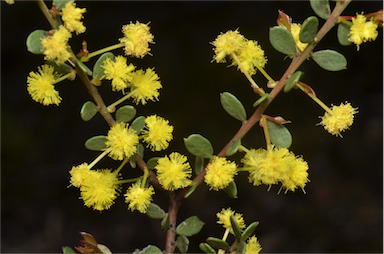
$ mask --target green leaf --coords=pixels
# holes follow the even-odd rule
[[[186,193],[185,192],[184,198],[187,198],[196,190],[197,186],[197,185],[192,183],[192,184]]]
[[[213,156],[213,148],[209,140],[199,134],[191,134],[188,138],[184,138],[184,143],[188,151],[193,155],[205,158],[209,158]]]
[[[208,244],[214,248],[219,249],[228,250],[229,248],[229,247],[228,243],[224,241],[221,239],[213,237],[208,237],[206,241],[207,241]]]
[[[323,50],[315,52],[312,55],[313,60],[321,67],[326,70],[331,71],[339,71],[345,69],[347,65],[347,61],[345,57],[341,54],[333,50]]]
[[[148,245],[148,246],[141,250],[136,250],[132,253],[135,254],[162,254],[163,252],[157,247],[153,245]]]
[[[329,0],[310,0],[310,4],[313,10],[319,17],[323,19],[327,19],[330,16],[331,12],[329,2]]]
[[[176,240],[176,247],[178,248],[181,253],[186,253],[188,250],[189,243],[189,239],[185,236],[183,235],[179,235]]]
[[[236,248],[236,252],[237,254],[241,254],[245,253],[246,248],[247,244],[245,242],[241,242],[237,244]]]
[[[180,235],[189,236],[195,235],[195,234],[199,233],[205,223],[200,220],[197,216],[191,216],[184,221],[179,224],[176,229],[176,233]]]
[[[300,71],[296,71],[287,81],[285,86],[284,87],[284,92],[288,92],[295,86],[297,82],[299,82],[304,73]]]
[[[80,117],[81,115],[82,120],[87,121],[91,120],[96,114],[98,112],[97,107],[92,101],[88,101],[83,104],[83,105],[80,112]]]
[[[42,47],[41,41],[44,37],[48,36],[48,32],[44,30],[36,30],[32,32],[31,32],[27,38],[26,42],[27,50],[34,54],[43,54],[44,50],[43,45]]]
[[[72,2],[75,0],[53,0],[52,6],[53,5],[55,6],[57,10],[60,10],[65,7],[65,6],[68,2]]]
[[[310,16],[312,17],[308,17],[303,23],[301,27],[299,37],[301,42],[305,43],[309,43],[312,42],[313,39],[318,31],[319,21],[316,16]]]
[[[246,120],[246,112],[244,107],[242,104],[235,96],[228,92],[225,92],[220,94],[220,100],[223,107],[226,112],[237,120],[244,121]]]
[[[138,117],[132,122],[131,127],[137,132],[135,133],[140,133],[143,128],[144,128],[145,124],[145,118],[144,116],[140,116]]]
[[[100,136],[95,136],[88,139],[85,143],[85,147],[90,150],[95,151],[102,151],[106,149],[106,144],[105,146],[106,139],[107,137],[103,135],[98,135]]]
[[[166,212],[156,204],[154,203],[150,203],[147,209],[146,215],[150,217],[150,218],[157,219],[162,219],[166,216]]]
[[[97,246],[101,252],[103,254],[112,254],[111,250],[106,246],[102,244],[97,244]]]
[[[146,164],[147,164],[147,168],[152,170],[153,169],[154,169],[158,162],[158,160],[162,157],[153,157],[149,159]]]
[[[342,23],[339,23],[337,31],[337,37],[340,44],[344,46],[348,46],[352,44],[349,40],[350,26],[346,24]]]
[[[107,58],[109,58],[112,60],[114,60],[114,56],[113,53],[109,52],[102,54],[98,59],[95,64],[93,68],[93,79],[100,80],[101,80],[104,75],[105,75],[104,71],[104,67],[103,69],[102,66]]]
[[[209,244],[205,243],[201,243],[200,242],[199,247],[203,252],[210,254],[214,254],[216,253],[215,251]]]
[[[224,190],[227,195],[231,198],[238,198],[237,194],[238,194],[237,186],[235,182],[236,181],[232,181]]]
[[[142,158],[144,158],[144,146],[140,143],[139,143],[136,148],[136,153]],[[135,156],[132,156],[129,161],[130,165],[132,168],[136,168],[136,160]]]
[[[241,239],[245,241],[246,239],[252,235],[256,228],[259,224],[259,222],[254,222],[252,223],[243,231]]]
[[[165,217],[164,215],[164,217],[161,222],[161,226],[162,230],[166,231],[167,230],[168,230],[170,225],[169,224],[169,217],[167,212]]]
[[[267,120],[267,125],[270,137],[271,143],[278,147],[284,148],[288,148],[291,146],[292,142],[292,137],[288,129],[284,126],[271,121]]]
[[[275,27],[270,28],[269,35],[269,39],[272,46],[278,51],[284,54],[288,55],[292,55],[296,53],[296,44],[294,39],[292,35],[287,29],[288,28],[277,26],[273,26]]]
[[[53,66],[55,71],[59,73],[64,75],[70,73],[72,70],[72,68],[68,65],[64,63],[60,64],[57,63],[53,61],[47,61],[46,63],[51,66]]]
[[[76,57],[76,62],[79,68],[88,75],[91,76],[92,76],[93,73],[92,72],[85,64],[78,59]]]
[[[130,105],[126,105],[122,107],[121,107],[117,110],[115,115],[116,117],[116,121],[121,122],[128,122],[132,120],[135,116],[136,115],[136,111],[135,107],[134,107]]]
[[[72,248],[68,246],[64,246],[63,248],[62,246],[62,250],[63,254],[75,254],[76,253]]]
[[[202,157],[197,156],[195,159],[195,163],[194,168],[195,174],[198,175],[202,170],[203,172],[204,166],[204,158]]]
[[[241,140],[237,140],[233,141],[228,149],[227,148],[226,155],[229,156],[234,155],[238,150],[241,145]]]
[[[268,98],[269,94],[270,93],[266,93],[258,99],[253,105],[253,107],[257,107],[259,105],[265,100]]]
[[[234,216],[231,215],[230,218],[231,225],[235,236],[237,240],[240,240],[241,238],[241,233],[242,233],[238,223],[237,222]]]

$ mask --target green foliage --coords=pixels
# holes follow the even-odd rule
[[[339,23],[338,25],[337,32],[337,37],[340,44],[344,46],[348,46],[352,44],[349,40],[350,26],[348,25],[343,23]]]
[[[200,220],[197,216],[191,216],[179,224],[176,229],[176,233],[180,235],[189,236],[195,235],[196,234],[200,232],[205,223]]]
[[[213,149],[212,145],[208,139],[199,134],[192,134],[186,138],[184,138],[184,143],[188,151],[192,154],[199,157],[205,158],[209,158],[213,156]]]
[[[245,253],[246,249],[246,244],[245,242],[241,242],[237,244],[236,247],[236,252],[237,254],[241,254]]]
[[[284,126],[280,124],[278,124],[272,121],[267,120],[267,125],[270,137],[271,143],[278,147],[284,148],[288,148],[291,146],[292,142],[292,137],[288,129]]]
[[[229,156],[230,156],[236,153],[241,145],[241,140],[236,140],[232,142],[230,146],[226,152],[226,155]]]
[[[75,0],[53,0],[52,5],[54,5],[58,11],[59,10],[60,10],[65,7],[65,6],[68,2],[72,2]]]
[[[76,253],[71,247],[67,246],[63,247],[62,246],[62,250],[63,254],[75,254]]]
[[[157,219],[162,219],[166,216],[166,212],[156,204],[154,203],[150,203],[147,209],[146,215],[147,214],[150,218]]]
[[[42,54],[44,51],[44,49],[41,43],[41,40],[48,35],[48,32],[44,30],[36,30],[29,34],[26,41],[27,50],[32,53],[35,54]]]
[[[241,239],[242,238],[244,240],[248,239],[253,233],[258,225],[260,223],[258,222],[254,222],[250,224],[242,233]]]
[[[245,109],[241,102],[232,94],[228,92],[225,92],[220,94],[220,100],[223,107],[226,112],[230,115],[236,119],[240,121],[245,121],[247,117]]]
[[[135,133],[140,133],[143,128],[144,128],[145,124],[145,118],[144,116],[140,116],[138,117],[132,122],[131,127],[137,132]]]
[[[323,19],[327,19],[330,16],[331,12],[330,7],[329,0],[310,0],[310,4],[313,10],[319,17]]]
[[[308,17],[303,23],[301,27],[299,37],[301,42],[305,43],[309,43],[312,42],[313,39],[318,31],[319,21],[316,16],[310,16],[312,17]]]
[[[229,249],[229,247],[228,243],[221,239],[213,237],[208,237],[206,240],[209,245],[216,249],[220,249],[227,250]]]
[[[299,82],[304,73],[300,71],[296,71],[287,81],[284,87],[284,92],[288,92],[295,86],[297,82]]]
[[[253,105],[253,107],[257,107],[259,105],[268,98],[269,94],[270,93],[266,93],[258,99]]]
[[[97,107],[92,101],[88,101],[83,104],[83,105],[80,112],[80,117],[81,115],[82,120],[87,121],[91,120],[96,114],[98,112]]]
[[[196,175],[200,174],[199,173],[203,171],[204,167],[204,158],[202,157],[197,156],[195,159],[194,170]]]
[[[133,254],[162,254],[163,252],[156,246],[152,245],[148,245],[148,246],[141,250],[138,250],[138,249],[133,252]]]
[[[147,164],[147,168],[152,170],[153,169],[154,169],[158,162],[158,160],[162,157],[153,157],[149,159],[146,164]]]
[[[287,29],[287,28],[279,26],[275,26],[271,28],[270,27],[269,35],[269,39],[272,46],[278,51],[284,54],[288,55],[292,55],[296,53],[296,44],[294,39],[292,35]]]
[[[116,118],[116,121],[121,122],[128,122],[132,120],[136,115],[136,111],[135,107],[134,107],[130,105],[126,105],[122,107],[118,108],[115,114]]]
[[[321,67],[326,70],[331,71],[339,71],[347,68],[347,61],[345,57],[341,54],[333,50],[322,50],[320,51],[314,52],[312,55],[313,60]]]
[[[237,186],[235,182],[236,181],[232,181],[224,190],[227,195],[231,198],[238,198],[238,193]]]
[[[214,249],[207,243],[201,243],[200,242],[199,247],[203,252],[212,254],[216,253]]]
[[[179,235],[176,240],[176,246],[179,250],[182,253],[186,253],[188,250],[189,244],[189,240],[186,236],[182,235]]]
[[[102,135],[98,135],[100,136],[95,136],[88,139],[85,143],[85,147],[90,150],[95,151],[102,151],[106,149],[106,145],[105,144],[106,140],[106,136]]]
[[[101,78],[105,75],[104,72],[104,68],[102,68],[102,66],[107,58],[109,58],[112,60],[114,60],[115,57],[113,53],[109,52],[102,54],[98,59],[95,64],[93,68],[93,78],[94,80],[98,80],[103,79]]]
[[[235,236],[237,240],[240,240],[242,235],[242,232],[239,226],[239,225],[233,215],[231,215],[230,218],[231,226],[233,230]]]

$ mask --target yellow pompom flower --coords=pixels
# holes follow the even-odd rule
[[[139,139],[136,131],[131,128],[125,123],[117,123],[111,127],[108,133],[105,144],[109,148],[111,148],[109,155],[112,158],[116,160],[121,160],[132,157],[136,153],[137,144],[139,143]]]
[[[218,219],[217,223],[220,224],[222,224],[224,228],[229,229],[230,229],[230,231],[233,235],[233,231],[232,226],[230,221],[230,217],[233,216],[238,225],[240,229],[244,229],[246,225],[245,224],[243,216],[239,213],[235,213],[235,212],[230,209],[232,208],[228,208],[226,209],[222,209],[222,211],[216,214],[216,215]]]
[[[234,175],[238,174],[237,173],[237,168],[235,163],[229,161],[222,157],[220,157],[214,156],[209,164],[207,165],[206,170],[206,174],[204,178],[205,183],[209,186],[210,186],[210,189],[217,190],[223,189],[227,187],[234,179]]]
[[[142,132],[142,137],[151,149],[153,151],[160,151],[166,149],[173,137],[172,134],[173,130],[173,126],[169,125],[169,121],[163,118],[156,115],[152,115],[145,118],[145,127]]]
[[[44,65],[38,68],[38,73],[34,72],[30,72],[27,81],[27,92],[31,95],[32,99],[44,105],[49,105],[53,104],[57,105],[61,102],[61,98],[59,95],[58,91],[56,91],[54,86],[55,80],[60,76],[54,72],[54,67],[49,65]]]
[[[163,188],[167,190],[174,190],[186,187],[192,182],[189,178],[191,176],[192,170],[190,165],[187,160],[187,157],[176,152],[174,152],[167,156],[159,159],[155,168],[157,172],[158,179]]]
[[[333,112],[331,113],[326,112],[321,118],[322,120],[319,124],[323,125],[326,130],[333,135],[340,136],[341,136],[341,132],[342,132],[348,129],[353,124],[354,118],[354,114],[358,113],[357,112],[357,109],[352,107],[350,103],[341,103],[340,106],[333,106],[330,110]]]
[[[77,187],[79,188],[86,180],[87,179],[89,174],[94,171],[92,171],[90,170],[88,165],[87,163],[83,163],[83,164],[76,166],[72,167],[72,168],[69,173],[70,173],[71,177],[70,182],[72,186]]]
[[[255,236],[253,236],[249,238],[246,245],[245,254],[259,254],[262,248],[260,244]]]
[[[159,90],[162,86],[159,80],[158,76],[152,69],[148,68],[145,72],[143,70],[139,70],[133,73],[132,74],[131,87],[130,94],[133,98],[134,102],[137,104],[141,103],[141,104],[145,105],[148,100],[154,101],[158,99],[159,94]]]
[[[83,17],[83,13],[85,13],[87,9],[83,8],[76,8],[76,4],[72,1],[68,2],[62,10],[62,19],[64,23],[64,26],[71,32],[76,32],[76,34],[84,33],[86,29],[82,22],[80,21]]]
[[[240,34],[238,30],[233,31],[231,30],[225,33],[221,33],[212,43],[213,47],[214,45],[214,50],[215,54],[214,59],[217,63],[221,63],[225,62],[225,56],[229,56],[233,53],[237,52],[246,42],[246,40],[244,36]]]
[[[128,207],[131,211],[137,210],[142,213],[146,213],[148,207],[152,200],[152,196],[154,193],[154,188],[151,186],[147,188],[145,188],[141,187],[139,183],[136,183],[129,187],[125,195],[125,202],[129,204]]]
[[[103,169],[105,170],[91,171],[89,172],[86,179],[85,178],[83,182],[80,187],[81,194],[81,198],[83,199],[85,206],[90,207],[96,210],[102,211],[110,208],[114,203],[114,201],[119,194],[119,178],[118,173],[112,172],[108,169]]]
[[[112,80],[112,90],[115,91],[123,91],[129,86],[129,82],[133,81],[132,80],[132,77],[135,66],[131,64],[127,65],[127,60],[125,57],[121,56],[116,56],[114,60],[110,59],[112,58],[107,58],[104,62],[102,66],[104,70],[104,74],[103,78],[108,80]]]
[[[123,26],[122,30],[124,37],[119,39],[121,43],[125,43],[125,54],[129,56],[133,56],[139,58],[143,58],[147,53],[148,55],[150,50],[149,43],[153,43],[154,36],[149,32],[150,28],[148,24],[144,24],[137,21],[136,23],[131,23]]]
[[[69,48],[68,44],[68,40],[71,38],[71,34],[65,27],[61,25],[58,30],[54,30],[52,35],[47,36],[42,39],[41,43],[44,49],[45,60],[53,61],[59,64],[63,63],[69,59],[71,55],[68,49]]]
[[[239,59],[240,63],[238,67],[242,72],[246,72],[250,74],[250,75],[254,75],[256,72],[256,67],[263,68],[267,62],[267,60],[262,49],[258,44],[257,41],[249,40],[239,49],[239,50],[237,54]],[[234,61],[233,60],[233,65],[237,65],[238,64]]]
[[[357,46],[359,50],[359,45],[363,43],[363,42],[372,41],[376,39],[378,35],[378,33],[377,29],[378,25],[371,20],[367,21],[365,16],[361,14],[357,14],[356,18],[352,18],[352,23],[353,23],[350,29],[349,36],[349,41],[357,45]]]
[[[301,24],[292,23],[291,26],[291,33],[295,41],[297,48],[301,51],[302,51],[307,47],[308,43],[303,43],[301,42],[299,37],[300,37]]]

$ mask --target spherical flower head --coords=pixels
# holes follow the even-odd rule
[[[152,186],[145,188],[141,187],[139,183],[136,183],[129,187],[125,195],[125,202],[129,204],[128,207],[131,211],[137,210],[142,213],[146,213],[148,207],[152,200],[152,195],[154,194],[154,190]]]
[[[94,172],[89,169],[89,167],[87,163],[83,163],[83,164],[73,167],[72,168],[69,173],[70,173],[71,177],[70,182],[72,186],[77,187],[79,188],[89,176],[90,172]]]
[[[251,40],[247,40],[244,44],[239,50],[237,54],[240,62],[240,65],[237,67],[243,72],[249,73],[250,75],[254,75],[256,72],[256,67],[263,68],[267,62],[264,52],[260,46],[261,45],[258,45],[257,41]],[[233,61],[233,65],[237,65],[235,61]]]
[[[158,76],[152,69],[148,68],[145,72],[143,70],[139,70],[133,73],[132,72],[131,88],[130,93],[133,99],[136,104],[142,103],[141,104],[145,105],[148,100],[154,101],[158,99],[159,94],[158,90],[163,87],[160,82]]]
[[[227,229],[230,229],[230,231],[233,235],[233,231],[230,219],[231,216],[234,216],[233,217],[237,223],[240,229],[244,229],[245,227],[245,223],[242,214],[238,213],[236,213],[229,208],[225,209],[222,209],[222,211],[216,214],[216,215],[218,219],[217,223],[219,224],[223,224],[223,227]]]
[[[359,45],[363,43],[363,42],[372,41],[376,39],[378,35],[377,29],[378,25],[371,20],[370,21],[366,21],[366,17],[365,16],[361,14],[357,14],[356,18],[352,18],[352,23],[353,23],[350,29],[349,36],[349,41],[357,45],[357,46],[359,50]]]
[[[291,33],[295,41],[297,48],[301,51],[302,51],[307,47],[308,43],[303,43],[301,42],[299,37],[301,28],[301,24],[292,23],[291,26]]]
[[[119,178],[118,173],[112,172],[108,169],[103,170],[91,171],[91,172],[80,186],[81,196],[86,206],[100,211],[108,209],[113,205],[114,201],[119,194]]]
[[[208,186],[210,186],[210,189],[217,190],[215,191],[226,188],[234,179],[234,177],[237,173],[237,168],[235,163],[229,161],[222,157],[220,157],[214,156],[209,164],[207,165],[205,178],[204,179]]]
[[[27,81],[27,92],[31,95],[32,99],[44,105],[49,105],[53,104],[57,105],[61,102],[61,98],[53,85],[55,81],[59,76],[58,74],[54,72],[54,67],[49,65],[44,65],[38,68],[38,73],[34,72],[30,72]]]
[[[231,30],[223,34],[222,32],[212,43],[213,47],[214,45],[214,50],[215,54],[214,59],[217,63],[220,63],[225,62],[225,57],[231,55],[231,54],[237,52],[244,45],[246,41],[245,37],[238,32],[238,30],[233,31]]]
[[[248,239],[245,251],[246,254],[259,254],[261,250],[262,249],[260,244],[255,236],[253,236]]]
[[[167,190],[174,190],[186,187],[186,186],[190,185],[191,181],[189,178],[191,176],[192,170],[189,163],[187,161],[187,157],[176,152],[174,152],[167,156],[159,159],[157,164],[155,168],[157,172],[158,179],[163,188]]]
[[[145,118],[145,127],[142,132],[142,137],[148,145],[152,151],[160,151],[166,149],[173,137],[172,134],[173,130],[173,126],[169,125],[169,121],[163,118],[156,115],[152,115]]]
[[[326,130],[333,135],[337,136],[341,136],[341,132],[342,132],[348,129],[353,124],[354,116],[357,112],[357,109],[352,107],[350,103],[341,103],[340,106],[332,106],[331,110],[333,114],[331,114],[327,112],[321,117],[322,121],[321,120],[320,124],[323,125]]]
[[[76,34],[84,33],[86,29],[82,22],[80,21],[83,17],[83,13],[85,13],[87,9],[83,8],[76,8],[76,4],[72,1],[68,2],[62,10],[62,19],[64,23],[64,26],[71,32],[76,32]]]
[[[124,91],[132,80],[132,72],[134,71],[135,67],[135,66],[131,64],[127,65],[127,60],[125,57],[121,56],[116,56],[114,60],[110,59],[112,58],[107,58],[104,62],[102,66],[104,70],[104,74],[103,78],[108,80],[112,80],[112,90],[115,91]]]
[[[301,188],[305,194],[304,188],[306,184],[309,180],[308,179],[308,163],[301,158],[302,157],[297,157],[291,152],[285,157],[286,163],[286,168],[285,172],[286,172],[283,176],[281,180],[282,184],[282,187],[286,189],[285,194],[289,189],[289,191],[293,191],[297,188]]]
[[[149,47],[149,43],[153,43],[154,36],[149,32],[150,28],[148,24],[144,24],[137,21],[136,23],[131,23],[123,26],[122,31],[125,37],[120,38],[120,42],[125,44],[125,54],[129,56],[133,56],[138,58],[142,58],[149,53],[150,49]]]
[[[136,152],[138,142],[139,144],[139,139],[137,135],[135,130],[134,130],[125,123],[117,123],[112,126],[108,133],[105,144],[109,148],[111,148],[109,155],[112,158],[116,160],[121,160],[132,157]]]
[[[45,60],[53,61],[59,64],[63,63],[69,59],[71,55],[68,49],[68,41],[71,37],[71,33],[63,26],[61,25],[58,30],[54,30],[53,34],[43,38],[41,41],[41,43],[44,49]]]

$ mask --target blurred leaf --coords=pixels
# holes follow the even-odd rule
[[[206,240],[209,245],[216,249],[220,249],[227,250],[229,249],[229,247],[228,243],[224,241],[221,239],[213,237],[208,237],[207,240]]]
[[[46,63],[51,66],[53,66],[55,71],[63,75],[70,73],[73,69],[67,64],[63,63],[59,64],[53,61],[47,61]]]
[[[112,253],[108,247],[102,244],[97,244],[97,246],[102,253],[103,254],[112,254]]]
[[[227,148],[226,155],[229,156],[234,155],[238,150],[241,145],[241,140],[237,140],[233,141],[228,149]]]
[[[265,100],[268,98],[269,94],[270,93],[266,93],[258,99],[253,105],[253,107],[257,107],[259,105]]]
[[[27,48],[27,50],[34,54],[43,54],[44,50],[43,45],[42,47],[41,41],[44,37],[48,36],[48,32],[44,30],[36,30],[32,32],[31,32],[27,38],[26,42]]]
[[[247,244],[245,242],[241,242],[237,244],[236,249],[236,254],[241,254],[245,253]]]
[[[241,238],[241,233],[242,233],[238,223],[237,222],[234,216],[232,214],[230,217],[231,228],[232,227],[234,234],[236,238],[236,240],[240,240]]]
[[[176,229],[176,233],[180,235],[189,236],[195,235],[196,234],[200,232],[205,223],[200,220],[197,216],[191,216],[179,224]]]
[[[291,146],[292,142],[292,137],[288,129],[284,126],[276,123],[272,121],[267,120],[267,125],[270,137],[271,143],[278,147],[284,148],[288,148]]]
[[[201,172],[202,170],[203,172],[204,166],[204,158],[202,157],[196,156],[195,161],[194,170],[196,175],[200,174]]]
[[[314,52],[312,55],[313,60],[321,67],[326,70],[331,71],[339,71],[347,68],[347,61],[345,57],[341,54],[333,50],[322,50],[320,51]]]
[[[300,81],[300,80],[304,73],[300,71],[296,71],[287,81],[285,86],[284,87],[284,92],[288,92],[295,86],[298,81]]]
[[[166,216],[166,212],[156,204],[154,203],[150,203],[147,209],[146,215],[150,217],[150,218],[157,219],[162,219]]]
[[[189,243],[189,239],[185,236],[183,235],[179,235],[176,240],[176,247],[178,248],[181,253],[186,253],[188,250]]]
[[[169,229],[169,217],[167,212],[165,217],[164,215],[164,217],[161,222],[161,226],[162,230],[163,230],[165,231]]]
[[[188,151],[193,155],[205,158],[209,158],[213,156],[213,148],[209,140],[199,134],[191,134],[188,138],[184,138],[184,143]]]
[[[154,169],[157,164],[158,160],[162,157],[153,157],[149,159],[146,164],[147,164],[147,168],[152,170],[153,169]]]
[[[118,109],[117,110],[115,115],[116,117],[116,121],[121,122],[128,122],[132,120],[135,116],[136,115],[136,111],[135,107],[134,107],[130,105],[127,105],[123,106]]]
[[[244,121],[246,120],[246,112],[244,107],[242,104],[235,96],[228,92],[225,92],[220,94],[220,100],[223,107],[226,112],[237,120]]]
[[[317,33],[319,24],[319,20],[314,16],[310,16],[312,17],[308,17],[303,23],[301,27],[299,37],[301,42],[305,43],[309,43],[312,42],[313,39]]]
[[[63,254],[75,254],[76,253],[71,247],[67,246],[63,247],[62,246],[62,250]]]
[[[76,62],[79,68],[85,73],[89,76],[92,76],[93,74],[91,70],[82,62],[78,59],[76,57]]]
[[[329,0],[310,0],[310,4],[313,10],[319,17],[323,19],[327,19],[330,16],[331,12],[329,2]]]
[[[278,51],[284,54],[288,55],[292,55],[296,53],[296,44],[294,39],[292,35],[287,29],[288,28],[277,26],[273,26],[275,27],[270,28],[269,35],[269,39],[272,46]]]
[[[337,37],[340,44],[344,46],[348,46],[352,44],[349,40],[350,26],[346,24],[342,23],[339,23],[338,26],[337,33]]]
[[[201,243],[200,242],[199,247],[203,252],[210,254],[214,254],[216,253],[214,249],[207,243]]]
[[[255,222],[251,223],[243,232],[242,235],[242,237],[241,237],[244,242],[247,239],[252,235],[256,228],[259,224],[259,222]]]
[[[237,194],[238,194],[237,186],[235,182],[236,181],[232,181],[224,190],[227,195],[231,198],[238,198]]]
[[[113,53],[109,52],[102,54],[98,59],[95,64],[93,68],[93,79],[100,80],[101,80],[104,75],[104,68],[102,68],[102,66],[107,58],[109,58],[112,60],[114,60],[114,56]]]
[[[145,125],[145,118],[144,116],[140,116],[138,117],[132,122],[131,127],[135,130],[138,135],[144,127]]]
[[[91,120],[97,113],[98,112],[97,107],[92,101],[88,101],[83,104],[83,105],[80,112],[80,117],[81,115],[82,120],[87,121]]]
[[[106,149],[106,144],[105,146],[106,139],[107,137],[103,135],[98,135],[100,136],[95,136],[88,139],[85,143],[85,147],[90,150],[95,151],[102,151]]]
[[[192,183],[192,184],[189,188],[187,192],[185,193],[184,198],[187,198],[196,190],[197,186],[197,185]]]
[[[148,246],[141,250],[136,250],[132,253],[135,254],[163,254],[163,252],[157,247],[153,245],[148,245]]]
[[[53,4],[56,8],[56,9],[60,11],[61,9],[65,7],[65,6],[68,2],[72,2],[75,0],[53,0],[52,6]]]

